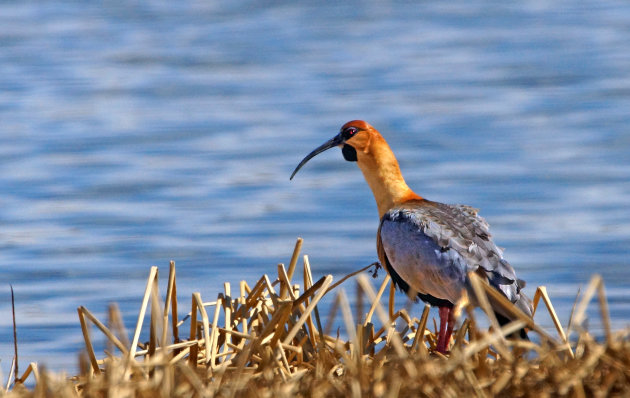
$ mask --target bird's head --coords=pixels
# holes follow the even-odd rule
[[[291,175],[290,179],[292,179],[302,166],[307,163],[310,159],[323,152],[333,147],[337,146],[342,148],[342,153],[346,161],[358,161],[357,151],[367,152],[373,135],[378,133],[375,129],[366,122],[361,120],[353,120],[343,125],[340,131],[337,135],[320,146],[307,155],[298,165]]]

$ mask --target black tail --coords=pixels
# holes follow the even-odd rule
[[[530,341],[530,340],[525,329],[524,328],[507,336],[513,339],[519,339],[519,338],[523,340]],[[495,315],[500,325],[503,326],[511,322],[511,320],[495,311]]]

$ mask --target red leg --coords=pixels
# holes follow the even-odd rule
[[[452,310],[450,307],[439,307],[440,324],[440,328],[436,350],[441,353],[445,355],[448,351],[448,347],[453,330],[455,321]]]
[[[437,351],[443,354],[447,354],[447,347],[449,342],[453,327],[451,320],[451,308],[447,307],[439,307],[440,327],[438,338],[437,347]],[[446,327],[448,322],[448,328]]]
[[[448,347],[450,343],[451,337],[453,330],[455,322],[455,320],[453,317],[453,313],[452,309],[449,310],[448,319],[448,324],[445,339],[445,348],[449,348]]]

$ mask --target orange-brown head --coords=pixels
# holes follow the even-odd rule
[[[376,200],[380,216],[396,204],[412,199],[420,199],[420,197],[411,191],[405,182],[400,171],[398,163],[389,146],[379,132],[366,122],[361,120],[353,120],[343,125],[339,134],[311,152],[301,161],[291,175],[290,179],[312,158],[318,154],[336,146],[341,147],[344,159],[348,161],[356,161],[371,189]]]
[[[380,133],[365,121],[359,120],[353,120],[343,125],[341,129],[341,134],[345,134],[347,138],[345,141],[345,145],[351,148],[355,151],[354,156],[354,161],[358,161],[356,151],[368,151],[374,135],[381,138]],[[349,152],[349,149],[345,150]]]

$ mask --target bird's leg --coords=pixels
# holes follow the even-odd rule
[[[452,308],[448,307],[439,307],[440,324],[440,328],[436,350],[444,355],[449,351],[447,350],[453,330],[455,321],[453,314]]]
[[[437,347],[436,346],[437,351],[443,354],[447,354],[447,346],[453,329],[451,319],[451,308],[447,307],[439,307],[440,327],[438,338]]]
[[[448,322],[447,327],[445,339],[445,348],[449,348],[448,347],[454,327],[455,321],[452,308],[449,308],[448,318]]]

